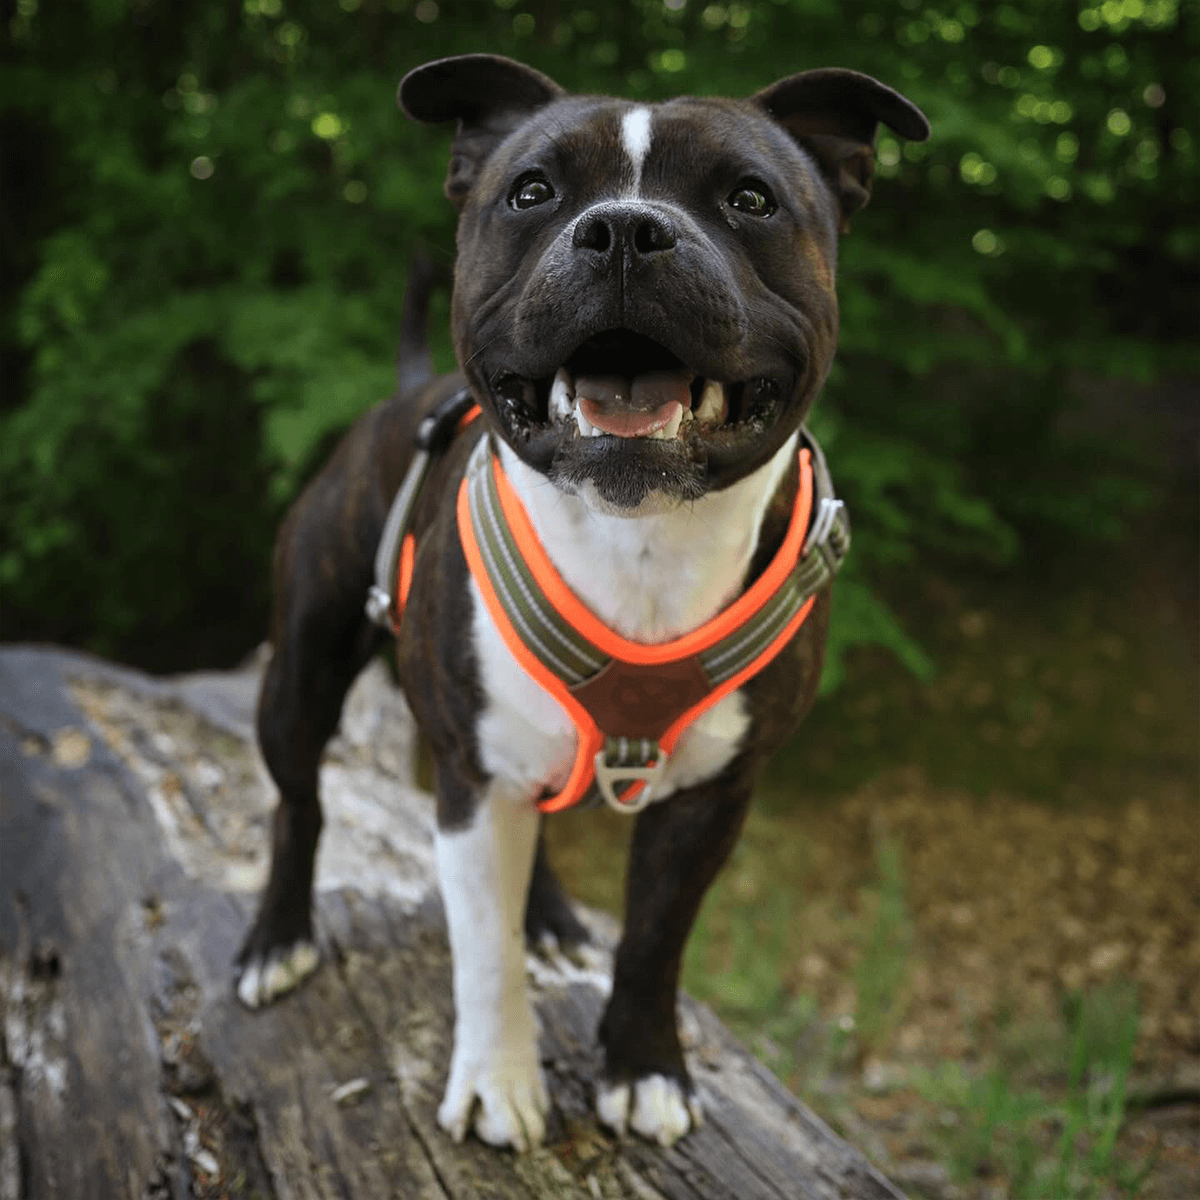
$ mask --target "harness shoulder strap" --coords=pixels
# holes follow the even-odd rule
[[[396,634],[411,585],[416,546],[411,528],[418,501],[433,459],[444,451],[456,433],[476,418],[481,412],[467,387],[453,393],[433,408],[419,423],[414,438],[414,452],[410,465],[389,509],[374,560],[374,583],[367,592],[366,613],[373,622]]]

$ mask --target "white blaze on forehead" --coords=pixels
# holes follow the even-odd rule
[[[635,193],[640,186],[643,165],[650,146],[651,138],[651,110],[644,106],[638,106],[625,113],[621,120],[622,144],[631,161],[633,168]]]

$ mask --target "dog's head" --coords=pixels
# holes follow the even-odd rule
[[[799,426],[828,372],[838,335],[835,277],[838,234],[869,197],[877,123],[882,121],[904,138],[924,140],[929,126],[917,107],[883,84],[856,72],[826,68],[788,77],[748,99],[686,98],[645,105],[606,97],[571,96],[546,76],[514,61],[487,54],[434,61],[407,74],[398,99],[408,115],[426,122],[459,121],[445,191],[460,212],[452,319],[458,360],[499,433],[527,464],[600,508],[629,515],[690,500],[740,479],[767,461]]]

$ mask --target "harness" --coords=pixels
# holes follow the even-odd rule
[[[595,787],[610,806],[629,814],[643,809],[682,736],[697,718],[766,667],[793,637],[811,611],[817,594],[834,577],[849,547],[849,522],[842,502],[836,499],[820,447],[802,428],[797,495],[783,542],[765,571],[731,605],[693,631],[664,643],[633,643],[606,626],[573,593],[552,564],[486,436],[472,451],[457,497],[457,523],[464,556],[497,630],[520,667],[557,700],[576,727],[577,745],[571,773],[561,791],[538,802],[541,812],[557,812],[579,803]],[[372,619],[397,633],[412,575],[416,544],[409,526],[431,460],[478,412],[465,389],[434,410],[417,431],[417,452],[389,513],[376,558],[376,574],[366,607]]]

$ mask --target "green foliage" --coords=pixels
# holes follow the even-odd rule
[[[862,931],[862,955],[855,972],[856,1001],[855,1024],[857,1036],[863,1048],[877,1048],[893,1030],[905,1007],[904,985],[908,970],[913,933],[905,892],[902,848],[895,839],[881,836],[876,847],[879,881],[867,898],[871,916]]]
[[[801,1065],[796,1056],[800,1046],[823,1060],[822,1070],[845,1067],[848,1062],[882,1051],[909,1001],[906,986],[912,960],[913,926],[907,898],[902,848],[897,840],[883,834],[874,845],[878,876],[861,889],[857,911],[838,914],[847,944],[856,946],[854,977],[855,1010],[827,1029],[820,1029],[819,1006],[811,994],[793,991],[786,981],[797,952],[796,886],[806,869],[791,846],[777,862],[754,835],[740,841],[702,909],[689,942],[683,977],[686,990],[718,1008],[723,1018],[748,1037],[760,1039],[757,1050],[783,1079],[791,1078]],[[807,1062],[807,1076],[819,1073],[812,1062]],[[785,870],[786,885],[776,874]],[[783,843],[773,836],[771,846]]]
[[[1200,80],[1195,30],[1174,0],[939,5],[782,0],[770,4],[639,1],[567,7],[547,0],[251,0],[219,6],[192,0],[94,0],[69,6],[5,0],[6,50],[0,89],[6,168],[5,289],[0,328],[0,561],[7,636],[53,636],[164,667],[234,656],[260,636],[268,546],[280,513],[331,434],[389,390],[400,299],[412,246],[420,238],[450,262],[453,216],[439,195],[448,137],[404,122],[391,99],[403,71],[438,55],[486,48],[528,60],[570,87],[652,98],[685,91],[745,94],[798,69],[831,63],[869,71],[923,105],[936,131],[928,146],[904,145],[882,132],[875,200],[843,243],[843,352],[821,407],[839,485],[855,513],[856,576],[840,597],[832,658],[861,639],[891,643],[915,669],[927,665],[875,596],[879,572],[929,550],[1009,562],[1031,524],[1071,536],[1114,535],[1145,491],[1114,446],[1079,448],[1068,419],[1096,376],[1149,380],[1198,367],[1191,335],[1197,298],[1196,136],[1187,106]],[[448,363],[444,326],[437,331],[439,362]]]
[[[1008,1181],[1009,1194],[1033,1200],[1086,1200],[1115,1194],[1134,1195],[1147,1164],[1125,1161],[1115,1146],[1126,1112],[1126,1088],[1139,1026],[1136,995],[1130,986],[1114,985],[1094,992],[1073,994],[1066,1005],[1066,1035],[1056,1048],[1068,1066],[1066,1079],[1051,1079],[1052,1088],[1022,1086],[1004,1063],[977,1075],[952,1062],[923,1080],[919,1088],[926,1098],[956,1114],[946,1138],[949,1164],[956,1178],[965,1182],[983,1175],[1002,1174]]]

